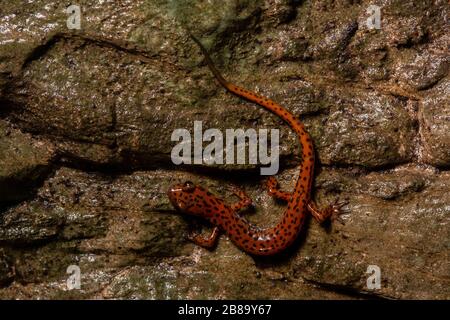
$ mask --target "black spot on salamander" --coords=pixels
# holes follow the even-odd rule
[[[212,206],[210,204],[203,199],[202,200],[203,204],[206,208],[210,208]]]

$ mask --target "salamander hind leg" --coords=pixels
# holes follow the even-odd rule
[[[291,193],[281,191],[279,187],[279,186],[278,182],[275,177],[272,176],[267,179],[265,184],[267,188],[270,195],[277,199],[280,199],[285,201],[289,201],[291,197]]]
[[[201,234],[195,233],[191,233],[188,235],[188,239],[194,243],[202,247],[207,249],[211,249],[216,245],[218,237],[220,233],[218,227],[214,227],[212,232],[210,236],[206,237],[202,236]]]
[[[340,215],[349,211],[341,209],[348,204],[348,201],[343,201],[339,202],[337,198],[334,203],[322,209],[317,208],[316,204],[311,199],[307,206],[309,211],[316,220],[320,223],[322,223],[330,219],[331,221],[338,220]]]

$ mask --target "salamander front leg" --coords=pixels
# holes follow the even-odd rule
[[[238,197],[239,197],[240,201],[231,205],[231,209],[235,212],[243,208],[244,208],[248,207],[252,205],[252,200],[245,192],[245,191],[237,187],[233,186],[231,188],[234,194]]]
[[[209,237],[205,237],[200,234],[196,233],[191,233],[188,235],[188,239],[198,245],[204,248],[208,249],[212,249],[215,245],[217,242],[218,237],[220,233],[218,227],[214,227],[212,232],[210,236]]]
[[[320,223],[322,223],[329,219],[333,221],[338,219],[341,214],[348,212],[348,210],[343,210],[342,207],[346,206],[348,203],[348,201],[343,201],[339,202],[337,198],[336,201],[332,204],[328,206],[323,209],[318,209],[315,203],[311,199],[308,205],[308,209],[309,211],[316,220]]]
[[[277,199],[280,199],[285,201],[289,201],[291,197],[291,193],[281,191],[279,187],[279,186],[278,182],[275,177],[269,177],[266,182],[266,186],[268,189],[269,194]]]

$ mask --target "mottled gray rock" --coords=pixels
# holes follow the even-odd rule
[[[61,169],[38,190],[36,199],[11,208],[4,212],[1,220],[0,241],[16,244],[38,242],[54,238],[64,241],[79,239],[83,239],[79,246],[87,251],[92,250],[114,251],[123,252],[145,250],[148,255],[164,256],[164,253],[170,254],[168,243],[159,244],[160,239],[166,239],[170,242],[174,241],[173,250],[177,251],[178,241],[185,238],[181,235],[174,234],[169,230],[179,230],[178,217],[173,215],[145,213],[142,208],[154,197],[163,198],[159,190],[154,190],[155,178],[161,183],[163,178],[156,175],[139,174],[116,179],[108,178],[67,169]]]
[[[423,160],[428,163],[433,165],[447,167],[450,165],[450,82],[446,79],[429,91],[419,106],[419,117],[421,121],[421,133],[423,141]]]
[[[4,212],[0,220],[0,242],[13,246],[31,245],[39,247],[30,251],[21,252],[17,269],[18,277],[23,281],[34,282],[46,275],[64,272],[70,261],[75,262],[78,256],[74,256],[74,251],[85,254],[100,253],[124,257],[120,260],[135,259],[140,256],[152,259],[159,257],[178,255],[182,251],[185,238],[184,228],[180,217],[172,214],[151,212],[143,210],[156,198],[161,202],[160,191],[154,188],[164,181],[161,175],[139,174],[117,180],[115,184],[112,179],[62,168],[38,190],[36,199],[11,208]],[[43,267],[48,261],[52,261],[51,266]],[[27,260],[26,267],[21,265]]]
[[[398,196],[395,201],[387,199],[383,193],[380,197],[366,194],[365,185],[358,188],[349,188],[345,194],[349,197],[350,214],[344,216],[345,225],[336,225],[327,233],[313,222],[304,245],[293,262],[293,268],[307,280],[337,287],[352,288],[356,291],[379,295],[385,297],[403,299],[447,299],[450,293],[448,276],[449,264],[448,254],[450,210],[448,203],[449,173],[433,174],[427,170],[407,169],[414,175],[421,175],[423,179],[429,180],[423,190],[419,192],[412,190]],[[367,286],[366,281],[370,274],[365,274],[369,265],[377,265],[381,270],[381,289],[371,291]],[[393,171],[378,175],[378,182],[380,191],[394,183],[394,178],[404,176],[406,171],[401,172]],[[406,183],[398,178],[397,189]],[[361,181],[367,181],[367,177],[362,177]]]
[[[394,78],[399,82],[399,84],[407,89],[421,90],[429,88],[448,75],[450,64],[450,57],[448,54],[448,45],[450,42],[450,35],[446,35],[436,40],[433,46],[419,50],[416,52],[406,51],[403,58],[395,68]]]
[[[374,167],[411,161],[412,155],[412,147],[411,142],[414,137],[414,122],[410,117],[402,101],[391,96],[368,91],[361,91],[354,89],[350,91],[336,91],[333,95],[332,99],[335,105],[331,108],[329,115],[322,121],[326,123],[322,130],[315,139],[321,161],[326,164],[336,164],[345,165],[356,164],[368,167]]]

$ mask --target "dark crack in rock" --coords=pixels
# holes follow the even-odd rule
[[[18,201],[29,197],[33,189],[46,174],[51,170],[50,163],[55,149],[51,143],[41,139],[35,139],[29,134],[25,134],[13,127],[7,122],[0,120],[0,203]]]

